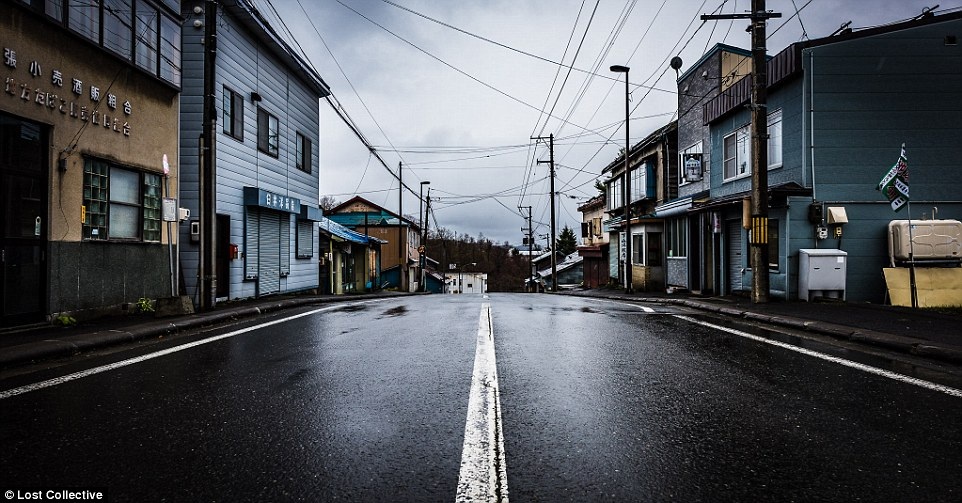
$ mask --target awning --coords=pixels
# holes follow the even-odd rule
[[[686,214],[692,206],[692,198],[687,196],[686,198],[675,200],[659,206],[655,208],[655,216],[664,218],[665,217],[676,216]]]
[[[326,218],[322,217],[319,223],[320,229],[335,237],[340,239],[340,240],[364,245],[385,243],[385,241],[356,232]]]

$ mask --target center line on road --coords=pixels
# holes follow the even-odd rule
[[[335,304],[273,321],[263,323],[224,334],[132,358],[55,378],[7,390],[0,392],[0,400],[8,398],[25,393],[42,389],[66,383],[75,380],[171,354],[195,347],[235,336],[292,320],[341,307],[346,304]],[[355,305],[380,301],[374,300],[349,303]]]
[[[682,315],[674,315],[678,318],[690,322],[736,335],[803,354],[873,374],[953,396],[962,398],[962,390],[920,379],[844,359],[803,348],[779,341],[769,339]]]
[[[476,356],[473,369],[456,502],[508,502],[508,492],[505,455],[502,430],[500,400],[490,304],[484,303],[481,309],[477,337]]]

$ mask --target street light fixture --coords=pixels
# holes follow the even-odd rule
[[[632,284],[631,261],[631,237],[629,204],[630,200],[629,152],[630,147],[629,120],[630,113],[629,108],[629,67],[620,65],[612,65],[609,71],[625,74],[625,146],[624,157],[625,161],[623,191],[623,207],[625,226],[625,261],[624,270],[625,278],[624,282],[625,286],[625,293],[633,293]]]

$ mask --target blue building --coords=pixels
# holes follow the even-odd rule
[[[191,210],[191,226],[181,228],[181,281],[186,293],[199,302],[200,239],[199,234],[201,211],[199,139],[203,132],[205,54],[204,29],[216,29],[216,53],[213,72],[216,113],[216,134],[212,167],[215,178],[215,265],[210,272],[216,276],[216,299],[236,299],[319,288],[318,223],[322,217],[318,204],[319,182],[319,99],[329,94],[329,88],[313,69],[286,44],[247,0],[224,0],[218,3],[217,27],[205,26],[204,11],[207,1],[182,1],[182,13],[187,20],[182,38],[184,80],[181,104],[181,205]]]
[[[768,60],[768,161],[770,282],[772,298],[797,299],[799,249],[839,249],[847,252],[847,300],[883,302],[886,294],[882,271],[888,262],[886,230],[890,220],[907,218],[906,212],[895,213],[876,186],[900,156],[901,144],[906,145],[914,219],[932,215],[936,206],[940,217],[959,219],[962,214],[962,183],[958,176],[962,169],[962,52],[957,38],[962,32],[962,12],[938,16],[928,15],[915,20],[794,44]],[[749,117],[750,79],[746,78],[704,103],[704,120],[710,129],[709,171],[710,198],[692,201],[690,212],[707,214],[717,238],[712,244],[714,292],[733,293],[750,289],[751,277],[747,231],[742,227],[742,203],[751,193],[751,177]]]

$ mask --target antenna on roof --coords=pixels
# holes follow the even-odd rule
[[[933,14],[932,12],[940,6],[937,3],[935,6],[931,7],[932,8],[927,7],[922,10],[922,13],[917,16],[912,19],[916,20],[932,16]]]
[[[846,33],[851,31],[852,30],[848,27],[852,24],[852,21],[848,21],[844,23],[838,28],[838,29],[828,36],[830,37],[835,36],[841,33]]]

